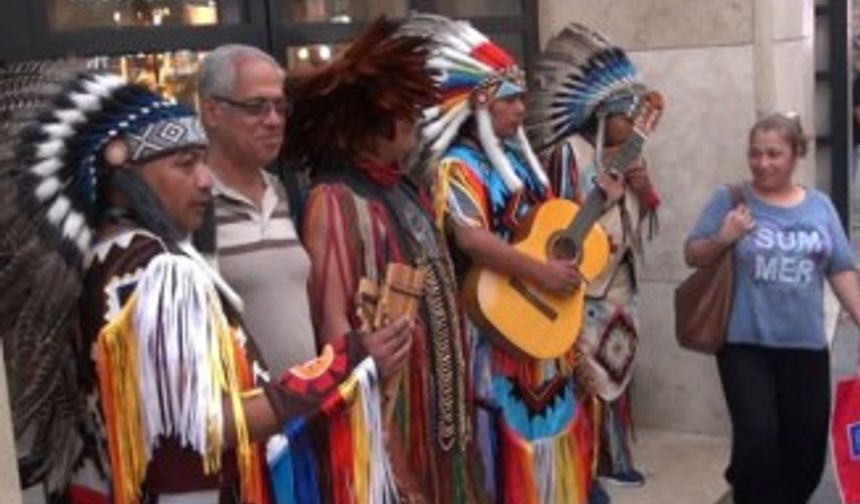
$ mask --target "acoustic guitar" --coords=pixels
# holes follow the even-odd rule
[[[516,354],[523,354],[540,360],[560,357],[573,346],[579,334],[583,317],[585,294],[584,284],[596,278],[606,267],[610,253],[609,241],[604,231],[594,224],[602,214],[607,199],[601,189],[595,188],[587,196],[581,207],[572,201],[558,198],[549,199],[533,210],[519,228],[512,246],[522,253],[542,261],[554,260],[575,260],[584,283],[570,296],[546,291],[522,279],[474,266],[467,276],[464,288],[466,307],[472,319],[496,338],[496,342]],[[645,140],[655,127],[663,108],[662,96],[652,91],[641,100],[632,114],[633,126],[628,137],[618,149],[615,155],[605,162],[605,168],[611,172],[622,173],[640,156]]]

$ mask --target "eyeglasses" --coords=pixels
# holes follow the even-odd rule
[[[284,99],[271,99],[257,98],[244,101],[239,101],[229,98],[221,96],[212,96],[212,99],[221,102],[238,109],[247,115],[254,118],[259,119],[266,118],[273,110],[279,117],[286,117],[292,111],[292,107],[291,103]]]

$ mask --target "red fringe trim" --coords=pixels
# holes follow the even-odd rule
[[[352,449],[353,443],[348,410],[330,417],[329,426],[330,449],[331,453],[330,458],[332,477],[332,492],[333,504],[349,504],[353,502],[352,496],[355,486],[353,471],[354,454]],[[359,404],[353,407],[360,407]]]
[[[404,418],[400,421],[408,422],[408,438],[403,440],[408,451],[411,473],[416,474],[425,474],[426,466],[431,457],[428,445],[427,412],[425,382],[427,377],[426,360],[426,328],[419,318],[414,333],[410,359],[408,367],[408,395],[406,399],[408,406],[408,418]]]
[[[532,469],[532,460],[530,447],[506,425],[502,423],[501,429],[502,433],[502,445],[503,470],[504,504],[537,504],[535,497],[537,492]]]
[[[72,485],[69,489],[68,493],[71,504],[111,504],[110,500],[107,496],[88,488],[81,487]]]
[[[492,370],[495,373],[514,378],[520,383],[532,388],[538,387],[546,380],[543,373],[543,361],[512,356],[503,350],[493,346],[491,353]],[[561,357],[554,360],[564,375],[572,374],[575,361],[575,349],[573,348]]]

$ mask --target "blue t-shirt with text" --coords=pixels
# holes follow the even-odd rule
[[[734,296],[727,338],[729,343],[743,343],[782,348],[821,349],[827,345],[824,329],[823,284],[829,274],[854,268],[853,253],[831,202],[825,194],[815,189],[807,189],[803,200],[794,206],[781,207],[768,204],[755,196],[747,185],[743,185],[743,195],[755,222],[755,227],[735,244],[733,251],[735,268]],[[712,238],[719,230],[731,206],[731,196],[727,186],[715,192],[687,239]]]

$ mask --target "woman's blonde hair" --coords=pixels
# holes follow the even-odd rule
[[[781,134],[786,141],[791,145],[794,155],[799,158],[804,157],[807,152],[808,144],[808,137],[804,134],[799,114],[792,112],[775,112],[767,115],[758,120],[751,128],[749,134],[749,140],[752,141],[754,134],[760,131],[775,131]]]

